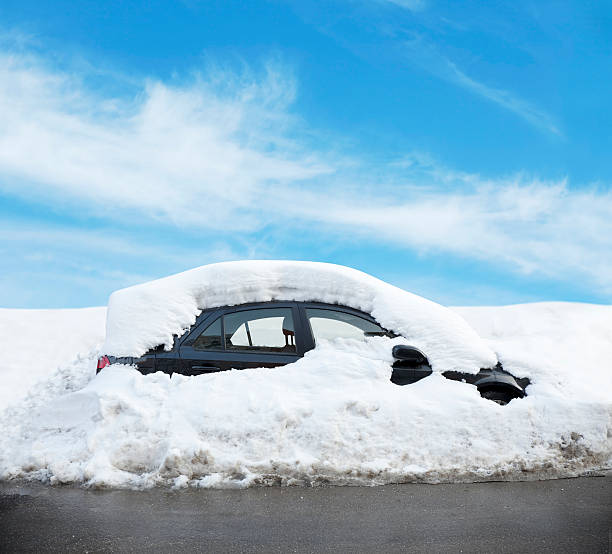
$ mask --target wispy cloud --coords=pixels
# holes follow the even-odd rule
[[[559,136],[563,135],[551,115],[526,100],[521,98],[511,91],[490,86],[469,76],[452,61],[439,52],[432,44],[422,37],[418,37],[405,42],[405,51],[410,60],[417,64],[423,69],[439,78],[463,88],[512,112],[534,127],[544,132]]]
[[[535,127],[559,136],[563,135],[558,128],[553,122],[551,116],[524,100],[519,98],[509,91],[502,89],[491,87],[475,80],[464,73],[453,63],[448,60],[444,60],[449,72],[445,73],[449,80],[513,112]]]
[[[0,222],[0,256],[3,260],[3,271],[0,277],[0,306],[25,306],[70,307],[88,304],[106,304],[108,294],[116,289],[157,278],[203,264],[248,257],[248,246],[235,241],[236,247],[217,237],[206,236],[206,240],[188,240],[172,236],[154,235],[149,228],[142,231],[118,229],[111,223],[102,228],[90,229],[86,227],[9,217]]]
[[[345,48],[377,65],[383,61],[403,66],[408,62],[440,79],[463,89],[514,114],[540,132],[557,137],[563,137],[563,130],[554,116],[516,91],[517,83],[496,59],[492,58],[486,67],[497,70],[501,84],[494,84],[478,77],[477,63],[487,59],[487,51],[474,50],[469,54],[474,34],[488,32],[497,35],[497,40],[503,43],[508,23],[502,16],[488,12],[485,21],[471,21],[467,15],[456,19],[450,19],[441,15],[449,10],[417,0],[371,0],[366,3],[359,3],[360,7],[367,6],[366,10],[353,10],[351,20],[353,33],[347,33],[343,26],[330,24],[317,10],[305,10],[309,15],[304,18],[321,32],[332,37]],[[459,51],[469,56],[473,64],[457,62],[455,55]],[[457,40],[456,34],[461,36],[462,40]],[[469,14],[473,15],[474,10],[468,10]]]
[[[255,238],[264,229],[270,233],[306,228],[341,243],[348,234],[375,243],[395,245],[420,252],[446,253],[469,259],[481,260],[514,273],[535,274],[562,281],[580,280],[612,296],[612,193],[609,187],[574,190],[565,180],[550,182],[522,175],[488,178],[447,168],[422,156],[409,156],[384,168],[360,158],[334,154],[323,140],[313,140],[313,135],[291,110],[297,84],[280,68],[270,68],[261,75],[212,72],[183,83],[145,82],[139,95],[129,98],[108,97],[85,87],[82,76],[55,71],[37,59],[4,54],[0,59],[0,190],[55,206],[63,204],[105,220],[158,221],[169,227],[221,232]],[[135,246],[118,241],[104,247],[108,237],[86,234],[81,242],[128,256]],[[57,243],[70,243],[69,233],[56,233]],[[0,239],[10,242],[10,229],[0,227]],[[201,257],[193,256],[194,264],[208,261]]]

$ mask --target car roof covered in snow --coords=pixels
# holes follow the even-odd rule
[[[181,336],[193,324],[202,310],[221,306],[270,301],[315,301],[348,306],[371,314],[382,326],[405,337],[410,344],[420,349],[427,355],[434,371],[453,370],[475,372],[480,368],[493,366],[498,362],[495,354],[461,316],[445,307],[352,268],[326,263],[291,261],[252,261],[221,262],[203,266],[174,275],[116,291],[109,297],[104,354],[119,356],[140,356],[150,349],[162,345],[171,349],[175,335]]]

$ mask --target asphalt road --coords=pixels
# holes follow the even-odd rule
[[[182,551],[229,552],[610,552],[612,545],[612,475],[553,481],[434,485],[399,485],[367,488],[355,487],[307,488],[260,488],[244,490],[201,490],[101,491],[6,482],[0,484],[0,552],[54,551],[59,552]]]

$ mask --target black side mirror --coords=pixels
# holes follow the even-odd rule
[[[428,361],[425,355],[419,350],[413,347],[406,345],[395,345],[392,350],[392,354],[395,359],[412,364],[417,365],[428,364]]]

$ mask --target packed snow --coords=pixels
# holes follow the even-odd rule
[[[474,386],[446,379],[438,372],[412,385],[401,387],[390,383],[392,345],[406,340],[373,337],[361,342],[351,339],[324,342],[296,363],[281,368],[234,371],[191,377],[164,374],[142,375],[127,365],[108,367],[95,377],[95,353],[100,344],[102,311],[40,311],[2,310],[3,349],[20,347],[20,363],[13,355],[9,364],[0,358],[0,378],[12,388],[28,370],[34,376],[25,396],[3,392],[0,403],[0,479],[23,478],[100,487],[244,487],[260,485],[379,484],[401,482],[449,482],[500,479],[534,479],[571,476],[612,468],[612,306],[554,303],[515,306],[454,309],[477,330],[487,347],[498,354],[507,370],[531,377],[528,396],[502,407],[480,397]],[[21,335],[40,328],[35,346]],[[57,342],[64,344],[62,353],[50,361]],[[69,362],[68,346],[75,349]]]
[[[433,370],[454,370],[476,373],[483,367],[493,367],[497,362],[495,354],[460,316],[443,306],[393,286],[352,268],[325,263],[290,261],[241,261],[219,263],[199,267],[176,275],[117,291],[111,295],[108,308],[105,353],[116,356],[140,356],[150,349],[162,345],[171,348],[175,335],[181,336],[195,321],[201,310],[213,307],[274,300],[297,301],[317,301],[344,305],[370,313],[382,326],[403,336],[414,346],[426,353]]]

